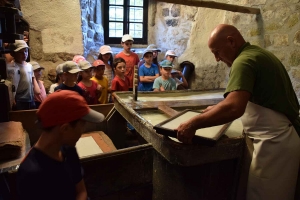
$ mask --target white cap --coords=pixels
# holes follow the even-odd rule
[[[33,61],[31,61],[30,64],[32,65],[33,69],[33,70],[40,69],[44,69],[44,67],[41,67],[37,62]]]
[[[81,60],[78,64],[78,65],[81,70],[85,70],[93,67],[88,61],[84,60],[82,62]]]
[[[10,49],[11,50],[15,52],[17,52],[22,49],[25,48],[29,48],[27,44],[24,40],[15,40],[15,43],[11,43],[9,47]]]
[[[64,65],[62,66],[63,72],[64,72],[73,73],[71,74],[77,73],[81,71],[83,71],[78,67],[77,63],[76,63],[72,61],[68,61],[62,64]]]
[[[173,56],[177,57],[177,55],[176,55],[174,50],[168,50],[165,55],[166,58],[169,54],[169,56]]]
[[[146,48],[153,51],[156,51],[161,52],[161,50],[157,48],[157,46],[155,44],[151,44]]]
[[[63,73],[63,68],[62,70],[63,64],[64,63],[60,64],[56,67],[56,73],[59,74]]]
[[[103,55],[104,54],[111,53],[112,54],[113,53],[111,47],[107,45],[104,45],[100,47],[99,52],[99,53]]]
[[[124,36],[123,34],[122,41],[123,42],[125,42],[129,40],[132,41],[134,41],[133,37],[131,35],[127,34],[125,34]]]
[[[143,53],[142,58],[144,58],[145,54],[148,53],[152,53],[153,55],[153,50],[147,49],[145,49]]]

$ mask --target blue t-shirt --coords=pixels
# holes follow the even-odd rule
[[[176,83],[174,79],[172,78],[167,79],[169,80],[163,80],[161,77],[161,76],[157,78],[156,78],[153,85],[153,89],[160,89],[161,86],[163,86],[163,87],[166,91],[169,90],[176,90]]]
[[[154,75],[159,74],[158,67],[157,65],[153,64],[151,64],[150,68],[147,68],[144,64],[140,66],[139,71],[139,77],[144,76],[156,76]],[[153,82],[140,82],[138,88],[139,91],[152,91],[153,89]]]

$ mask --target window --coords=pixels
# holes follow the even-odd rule
[[[134,39],[134,44],[147,44],[147,38],[148,16],[148,0],[104,0],[104,38],[106,44],[120,44],[122,36],[125,34],[130,34]]]

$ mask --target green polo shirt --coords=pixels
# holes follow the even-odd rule
[[[242,90],[249,91],[252,95],[250,101],[254,103],[262,106],[285,114],[293,124],[299,135],[300,132],[299,104],[297,97],[294,91],[288,74],[285,68],[278,58],[270,52],[259,47],[245,43],[241,48],[239,54],[231,66],[230,77],[224,96],[225,98],[231,91]]]

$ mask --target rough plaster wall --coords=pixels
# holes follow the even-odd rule
[[[78,0],[53,1],[41,0],[28,0],[26,1],[21,1],[21,7],[23,14],[24,18],[29,22],[30,26],[30,31],[36,32],[36,34],[30,35],[30,44],[33,50],[36,44],[35,41],[36,40],[35,36],[39,35],[38,39],[42,46],[40,54],[45,53],[47,54],[64,52],[67,53],[83,54],[83,48],[81,28],[81,14],[80,5]],[[33,57],[36,55],[32,55]]]
[[[204,89],[223,88],[227,85],[229,68],[221,62],[217,63],[207,47],[207,41],[210,33],[215,26],[221,23],[227,23],[236,26],[244,36],[246,40],[253,44],[258,45],[271,51],[282,61],[289,73],[295,90],[298,97],[300,97],[300,72],[299,68],[300,62],[300,51],[298,50],[300,45],[300,25],[299,21],[300,9],[300,5],[299,0],[232,0],[222,1],[220,0],[216,2],[227,3],[258,8],[261,8],[261,15],[257,15],[231,12],[213,9],[184,6],[180,6],[176,9],[181,10],[180,17],[166,16],[164,9],[169,8],[170,11],[174,4],[162,3],[157,3],[155,23],[149,24],[149,43],[156,43],[163,51],[158,58],[163,59],[166,49],[174,49],[179,56],[178,63],[188,60],[194,63],[196,67],[195,74],[192,78],[192,83],[190,87],[193,89]],[[178,20],[178,23],[169,23],[168,20]]]
[[[173,49],[179,56],[175,65],[187,60],[193,63],[196,67],[195,72],[191,80],[190,89],[212,89],[226,86],[225,75],[225,65],[215,63],[213,56],[207,47],[207,41],[210,32],[216,24],[223,23],[225,19],[225,11],[210,9],[176,5],[176,7],[172,4],[159,2],[157,5],[155,23],[149,23],[149,43],[155,43],[163,51],[159,55],[159,60],[164,59],[165,53],[168,49]],[[177,10],[178,15],[174,15],[174,10]]]
[[[97,57],[99,48],[104,43],[103,33],[101,5],[102,5],[102,0],[67,0],[63,1],[27,0],[21,2],[21,7],[24,18],[30,23],[30,34],[31,60],[34,60],[40,63],[45,68],[44,73],[44,77],[48,77],[46,75],[50,69],[55,69],[57,65],[67,60],[72,60],[73,56],[77,54],[83,55],[91,62]]]

